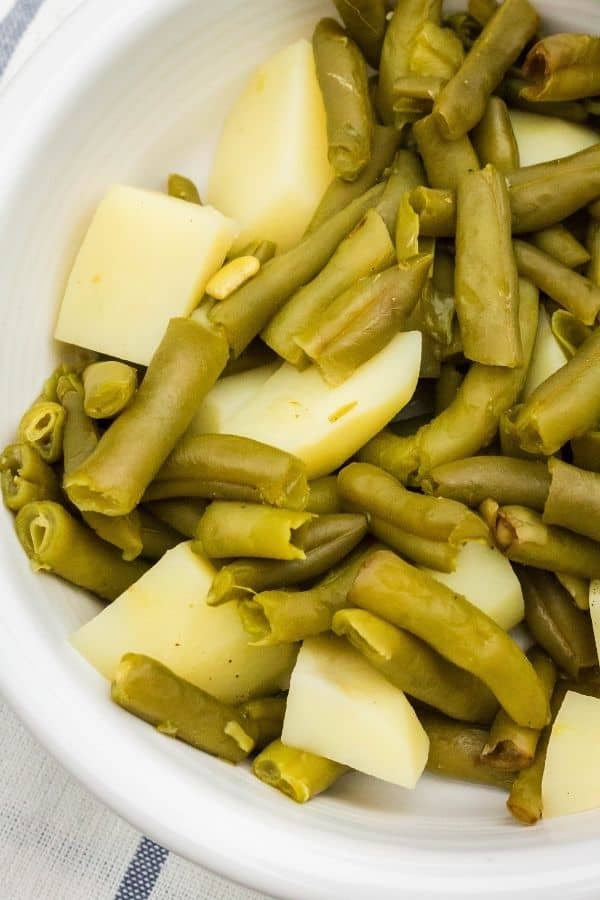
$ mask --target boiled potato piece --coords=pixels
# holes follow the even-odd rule
[[[594,131],[586,126],[551,117],[534,114],[518,110],[510,110],[511,121],[519,149],[521,167],[528,166],[570,155],[598,143],[599,135]]]
[[[506,630],[510,630],[524,619],[524,601],[519,581],[506,557],[496,549],[478,541],[468,541],[458,552],[455,572],[445,573],[422,567],[421,568],[437,580],[463,596],[493,619],[498,625]]]
[[[298,650],[293,644],[264,648],[250,647],[234,603],[215,608],[206,606],[206,597],[216,571],[207,559],[192,551],[190,542],[183,542],[167,553],[135,584],[71,637],[71,644],[107,679],[112,680],[121,657],[128,652],[145,654],[158,660],[177,674],[225,702],[237,702],[252,696],[272,693],[286,686]]]
[[[414,788],[426,765],[430,741],[403,692],[394,687],[345,641],[330,634],[305,640],[292,675],[282,735],[282,743],[331,759],[362,772],[407,788]]]
[[[548,747],[542,784],[542,795],[543,817],[548,818],[571,814],[600,807],[600,767],[598,763],[598,748],[600,744],[600,699],[568,691],[553,725]]]
[[[148,364],[163,335],[171,317],[188,315],[202,296],[207,282],[220,267],[238,231],[236,224],[213,208],[199,206],[156,192],[118,185],[111,188],[98,206],[73,266],[62,302],[54,338],[115,357],[144,365]]]
[[[284,363],[244,407],[224,421],[222,432],[249,437],[293,453],[306,464],[308,478],[313,479],[334,471],[386,425],[411,400],[419,375],[422,337],[418,331],[399,334],[379,353],[360,367],[341,385],[333,387],[326,383],[314,365],[300,372],[290,364]]]
[[[210,433],[223,433],[224,423],[236,412],[245,406],[262,386],[276,371],[280,364],[274,363],[226,377],[218,381],[203,400],[188,430],[188,434],[195,435]]]
[[[523,399],[527,399],[537,387],[568,362],[567,357],[552,331],[549,317],[543,305],[540,305],[537,333],[528,374],[523,393]]]
[[[240,223],[242,230],[235,247],[241,247],[254,239],[266,239],[276,242],[279,251],[285,251],[300,240],[334,174],[327,157],[328,149],[324,105],[317,80],[312,47],[308,41],[300,40],[279,52],[256,71],[227,118],[218,148],[211,176],[208,195],[210,202]]]

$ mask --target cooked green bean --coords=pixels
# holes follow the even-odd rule
[[[517,725],[503,710],[499,710],[491,728],[489,737],[481,755],[484,761],[495,768],[511,771],[520,771],[528,767],[533,761],[540,736],[540,730]],[[535,647],[527,654],[545,690],[549,702],[553,692],[557,675],[555,664],[539,647]]]
[[[497,11],[498,3],[494,0],[469,0],[468,7],[468,12],[481,26],[485,26]]]
[[[349,604],[361,607],[421,638],[444,657],[482,680],[495,695],[502,706],[518,724],[540,728],[548,721],[548,705],[543,688],[531,664],[510,636],[483,612],[464,598],[388,551],[379,551],[370,556],[364,563],[348,595]]]
[[[203,434],[184,438],[175,448],[158,473],[156,479],[146,492],[146,499],[160,499],[180,496],[258,502],[295,509],[303,509],[309,495],[304,464],[292,454],[254,440],[236,435]]]
[[[530,280],[541,290],[587,325],[593,325],[600,310],[600,289],[584,276],[568,268],[552,256],[522,240],[514,240],[514,250],[519,274]]]
[[[297,367],[306,366],[310,361],[295,339],[307,326],[320,319],[334,299],[352,286],[360,279],[388,268],[394,261],[394,247],[387,228],[377,210],[369,210],[357,227],[342,241],[329,261],[315,278],[297,291],[270,322],[262,334],[263,340],[283,358]]]
[[[375,275],[361,279],[330,304],[321,317],[314,321],[295,338],[301,348],[317,365],[326,381],[334,385],[342,383],[360,366],[385,347],[398,331],[402,330],[422,291],[432,263],[431,254],[421,254]]]
[[[546,36],[535,44],[530,50],[523,65],[524,78],[530,79],[530,83],[523,89],[522,94],[525,99],[536,101],[565,101],[596,96],[600,91],[600,38],[587,34],[575,34],[563,33]]]
[[[570,444],[573,456],[573,461],[575,465],[589,471],[600,473],[600,431],[593,430],[578,438],[571,440]]]
[[[329,476],[324,476],[309,483],[309,496],[304,510],[319,515],[341,513],[341,501],[339,495],[337,484],[337,478],[334,474]]]
[[[410,203],[410,192],[406,192],[403,196],[399,206],[396,224],[395,237],[396,255],[399,262],[403,262],[415,256],[419,253],[419,243],[420,223],[418,214],[416,213]]]
[[[267,262],[275,256],[277,250],[277,246],[273,241],[256,239],[228,258],[236,258],[244,256],[252,256],[259,260],[261,266]]]
[[[557,525],[600,542],[600,475],[566,463],[556,458],[548,460],[548,466],[551,478],[550,489],[543,513],[543,521],[550,525]]]
[[[8,509],[17,512],[28,503],[35,501],[50,500],[58,500],[60,496],[60,490],[57,478],[52,468],[42,459],[37,451],[27,444],[21,443],[7,446],[0,457],[0,482],[4,504]]]
[[[141,522],[139,513],[137,509],[126,515],[116,516],[109,516],[99,513],[87,511],[81,514],[84,521],[101,539],[120,549],[124,560],[128,561],[133,560],[142,554],[143,547]]]
[[[219,701],[196,686],[180,677],[159,662],[143,654],[127,653],[121,660],[117,668],[111,688],[111,699],[134,715],[155,726],[162,734],[179,739],[198,749],[235,763],[245,759],[256,745],[257,728],[250,718],[234,706]]]
[[[215,576],[207,600],[209,605],[220,605],[231,600],[243,600],[258,592],[300,584],[322,576],[343,559],[360,543],[366,532],[366,519],[360,514],[325,514],[314,518],[300,529],[298,541],[305,553],[305,559],[285,561],[246,559],[239,559],[222,567]]]
[[[128,404],[132,398],[137,387],[137,373],[135,368],[122,362],[110,360],[90,364],[84,371],[82,377],[84,392],[84,404],[86,414],[93,418],[112,418],[120,413]]]
[[[87,589],[106,600],[114,600],[147,571],[149,565],[142,561],[124,561],[115,548],[101,540],[91,531],[67,512],[60,504],[50,501],[28,503],[17,513],[16,524],[17,535],[35,571],[49,571],[74,584]]]
[[[542,512],[547,498],[550,485],[550,476],[545,463],[489,455],[456,460],[433,468],[422,482],[422,487],[427,493],[455,500],[472,507],[477,507],[490,496],[501,505],[523,505]]]
[[[84,389],[80,378],[77,374],[63,375],[58,381],[56,389],[57,396],[65,411],[65,419],[63,435],[63,469],[66,476],[83,464],[97,446],[99,439],[99,433],[96,423],[89,417],[84,408]]]
[[[590,260],[590,254],[585,248],[564,225],[558,224],[534,233],[529,236],[531,243],[540,250],[549,255],[570,269],[577,268]]]
[[[101,438],[96,448],[81,467],[66,476],[65,487],[70,500],[81,509],[113,515],[124,515],[133,510],[171,451],[190,423],[202,398],[214,384],[225,365],[227,354],[226,342],[219,334],[210,331],[191,319],[175,318],[170,321],[166,333],[152,359],[140,388],[129,406],[111,425]]]
[[[439,24],[441,17],[442,0],[406,0],[397,4],[387,28],[381,53],[377,99],[378,112],[383,122],[389,125],[395,124],[394,101],[394,84],[397,78],[409,74],[411,70],[411,54],[415,40],[425,24],[429,21]]]
[[[522,448],[532,453],[551,455],[571,439],[583,436],[600,421],[600,330],[596,330],[567,363],[539,386],[523,405],[515,424],[518,432]]]
[[[445,83],[445,79],[431,75],[427,76],[423,75],[406,75],[400,77],[395,81],[393,89],[395,97],[419,100],[424,102],[424,107],[427,107],[425,112],[430,112],[433,104],[442,87]]]
[[[589,580],[563,573],[555,573],[556,578],[568,593],[578,609],[583,610],[589,610],[589,598],[590,584]]]
[[[487,724],[491,721],[498,708],[497,700],[485,685],[471,674],[447,661],[420,639],[363,609],[344,609],[335,614],[332,625],[334,633],[347,639],[362,655],[396,687],[418,700],[456,719]]]
[[[376,549],[372,548],[357,550],[352,556],[333,569],[311,589],[300,591],[273,590],[256,594],[252,599],[241,600],[238,607],[242,623],[250,638],[253,645],[266,646],[281,643],[292,643],[328,631],[331,627],[334,614],[340,609],[349,605],[348,594],[363,563]]]
[[[298,530],[313,518],[312,514],[256,504],[227,501],[215,501],[207,508],[198,525],[194,547],[211,558],[227,558],[242,556],[284,560],[305,559],[305,553],[298,540]]]
[[[396,129],[376,124],[373,127],[372,138],[371,155],[367,165],[355,181],[349,182],[336,178],[329,185],[309,225],[306,234],[310,234],[332,216],[342,210],[353,200],[359,197],[380,181],[384,173],[393,162],[400,140],[400,136]]]
[[[419,710],[418,717],[429,738],[430,744],[427,770],[435,774],[463,781],[488,785],[509,790],[514,777],[512,773],[492,768],[481,761],[481,752],[487,740],[488,732],[484,729],[459,723],[440,714],[425,710]]]
[[[552,333],[565,353],[569,358],[573,357],[577,351],[582,345],[592,334],[592,329],[584,324],[571,313],[563,309],[556,309],[552,315],[551,322]]]
[[[596,286],[600,286],[600,222],[590,218],[586,236],[586,243],[589,254],[589,262],[586,273],[588,277]]]
[[[62,452],[62,446],[65,416],[65,411],[60,403],[50,400],[38,400],[25,412],[18,426],[18,438],[20,442],[27,444],[37,451],[44,462],[53,463],[60,459]]]
[[[145,559],[158,560],[168,551],[182,541],[182,535],[168,525],[156,518],[144,508],[139,508],[140,522],[140,533],[142,544],[141,554]]]
[[[457,36],[465,50],[470,50],[481,31],[481,24],[468,12],[460,11],[445,17],[444,22]]]
[[[530,631],[537,642],[552,658],[558,667],[573,677],[578,677],[580,670],[598,664],[591,619],[588,612],[577,609],[573,604],[568,593],[551,572],[517,566],[516,571],[522,587],[525,605],[525,620]]]
[[[369,530],[376,538],[405,558],[418,565],[425,566],[443,572],[452,572],[456,568],[457,548],[446,542],[436,541],[416,535],[395,525],[387,520],[372,515],[369,519]]]
[[[497,512],[494,534],[497,545],[510,560],[525,565],[554,572],[561,572],[584,578],[600,578],[600,549],[596,541],[559,527],[545,525],[540,514],[521,506],[509,505],[500,508]]]
[[[146,504],[147,508],[154,517],[187,538],[194,538],[198,523],[208,504],[202,500],[180,498],[182,499],[152,501]]]
[[[523,362],[519,322],[519,282],[511,236],[509,197],[504,176],[489,164],[482,170],[463,175],[457,186],[456,266],[455,284],[457,313],[461,332],[464,354],[469,359],[490,366],[520,367]]]
[[[455,235],[456,225],[456,201],[455,192],[448,190],[435,190],[421,185],[411,191],[409,201],[412,207],[419,216],[421,234],[434,237],[449,237]]]
[[[73,365],[65,363],[60,363],[45,381],[42,387],[38,400],[45,400],[59,403],[56,391],[57,385],[60,378],[66,375],[73,374],[79,374],[83,366]]]
[[[435,387],[435,411],[437,415],[447,409],[454,400],[460,387],[464,378],[464,373],[459,370],[453,363],[444,363],[441,367],[440,374]]]
[[[519,76],[509,74],[498,87],[497,92],[507,103],[510,108],[561,119],[580,124],[585,123],[590,116],[584,102],[574,101],[539,102],[528,100],[523,96],[523,92],[529,83]]]
[[[363,461],[372,463],[388,471],[402,482],[415,479],[421,480],[432,469],[445,463],[471,456],[491,442],[497,431],[500,415],[514,404],[524,384],[537,329],[538,311],[538,291],[529,283],[521,279],[519,316],[524,365],[514,369],[486,366],[476,363],[472,365],[456,395],[455,400],[447,409],[409,438],[400,438],[384,430],[363,448],[358,457]]]
[[[394,235],[399,207],[405,192],[411,191],[426,180],[425,172],[421,161],[417,154],[410,150],[402,149],[397,152],[382,196],[375,207],[386,224],[391,235]]]
[[[254,750],[261,750],[281,736],[282,729],[286,706],[286,698],[282,696],[274,696],[248,700],[238,706],[239,713],[253,724],[256,736]]]
[[[507,173],[519,168],[519,150],[506,104],[500,97],[492,96],[488,100],[484,114],[481,120],[474,130],[472,136],[473,144],[482,166],[492,164],[500,173]]]
[[[415,37],[410,56],[410,70],[418,77],[434,77],[446,82],[458,71],[464,60],[464,51],[462,41],[451,28],[441,27],[435,22],[427,21]],[[393,88],[397,96],[396,88],[398,83],[397,78]],[[397,109],[397,100],[394,108]]]
[[[533,761],[530,766],[518,773],[511,787],[509,797],[507,801],[507,807],[515,819],[525,825],[534,825],[542,818],[542,804],[541,787],[548,745],[552,728],[550,724],[542,730],[537,746]],[[491,771],[500,771],[491,769]]]
[[[167,185],[168,194],[173,197],[195,204],[202,205],[202,202],[196,186],[189,178],[179,174],[174,173],[169,175]]]
[[[431,115],[415,123],[413,130],[419,152],[423,160],[429,183],[435,189],[455,189],[463,175],[468,172],[479,169],[479,161],[469,137],[464,134],[460,139],[451,141],[443,137],[436,119]]]
[[[356,44],[334,19],[323,19],[318,23],[313,36],[313,46],[317,75],[326,111],[328,142],[328,158],[337,176],[348,181],[354,181],[366,167],[370,157],[372,116],[368,86],[368,80],[366,64],[361,52]]]
[[[445,137],[450,140],[457,140],[478,124],[484,114],[488,99],[528,42],[536,33],[539,23],[539,16],[527,0],[505,0],[486,24],[482,32],[467,55],[460,69],[442,90],[434,107],[434,114]]]
[[[253,773],[263,782],[277,789],[298,803],[304,803],[326,790],[350,769],[346,766],[308,752],[287,746],[276,740],[257,756],[253,764]]]
[[[529,460],[534,460],[539,458],[540,454],[533,454],[523,450],[520,444],[520,440],[516,426],[516,421],[520,413],[523,404],[520,403],[515,405],[503,413],[500,417],[498,429],[498,435],[501,451],[504,457],[511,457]]]
[[[379,63],[383,41],[387,25],[385,0],[334,0],[335,6],[350,36],[360,48],[368,63],[375,69],[379,68]]]
[[[239,356],[254,337],[259,334],[283,305],[295,292],[318,274],[331,257],[342,240],[359,222],[368,210],[380,203],[385,187],[382,183],[374,187],[329,218],[316,228],[295,247],[277,256],[261,267],[257,276],[242,286],[225,300],[217,304],[210,312],[210,318],[223,328],[234,356]]]

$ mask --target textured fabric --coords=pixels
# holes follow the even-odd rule
[[[206,900],[261,900],[261,895],[237,886],[185,861],[138,833],[92,797],[41,748],[0,698],[0,900]],[[0,89],[59,23],[76,8],[81,0],[0,0]]]

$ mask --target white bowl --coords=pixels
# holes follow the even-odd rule
[[[14,536],[11,517],[2,510],[0,554],[0,686],[13,707],[52,754],[98,797],[158,842],[230,878],[277,896],[300,898],[466,898],[484,893],[486,898],[597,897],[600,880],[600,812],[546,822],[529,831],[510,821],[501,793],[426,777],[413,793],[357,775],[347,776],[333,791],[302,808],[260,783],[243,767],[234,768],[162,736],[109,702],[107,684],[70,648],[66,636],[98,610],[95,601],[47,576],[34,576]],[[204,183],[222,116],[248,71],[271,52],[310,30],[317,17],[331,9],[323,0],[153,0],[90,0],[62,27],[0,98],[0,240],[1,440],[11,440],[20,415],[53,365],[52,326],[66,274],[88,217],[108,183],[117,181],[158,188],[170,170],[182,170]],[[552,29],[600,30],[600,7],[595,0],[537,0]]]

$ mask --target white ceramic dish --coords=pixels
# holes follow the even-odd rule
[[[497,792],[425,778],[413,794],[357,775],[347,777],[331,793],[302,808],[256,781],[244,767],[233,768],[156,733],[108,702],[106,683],[68,646],[67,635],[95,612],[96,603],[48,577],[33,576],[14,536],[10,516],[0,514],[0,688],[26,723],[58,760],[106,803],[160,843],[226,876],[277,896],[299,898],[467,898],[484,893],[487,898],[597,898],[600,881],[600,812],[544,823],[529,831],[512,823]],[[272,51],[311,29],[311,23],[329,8],[324,0],[219,0],[88,0],[0,97],[0,330],[1,440],[7,443],[23,410],[52,364],[51,329],[64,279],[87,218],[105,187],[114,180],[158,188],[168,170],[181,169],[203,182],[223,114],[246,73]],[[600,4],[595,0],[537,0],[552,29],[600,30]]]

